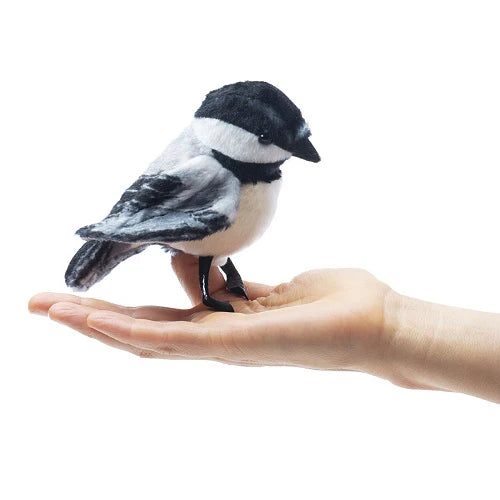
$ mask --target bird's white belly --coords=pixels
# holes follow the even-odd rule
[[[233,224],[227,229],[210,235],[200,240],[177,242],[168,245],[189,254],[200,256],[215,256],[214,265],[221,265],[225,263],[226,257],[231,255],[252,243],[260,237],[270,224],[276,209],[278,196],[281,186],[281,179],[268,183],[246,184],[241,186],[239,207]]]

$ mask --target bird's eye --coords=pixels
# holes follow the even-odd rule
[[[259,143],[264,145],[268,145],[272,144],[273,141],[270,135],[266,132],[260,134],[258,139]]]

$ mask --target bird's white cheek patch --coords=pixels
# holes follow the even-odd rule
[[[218,151],[227,156],[235,160],[252,163],[273,163],[286,160],[292,156],[290,152],[285,150],[274,144],[266,145],[259,144],[257,136],[239,127],[217,119],[211,118],[195,118],[193,121],[193,129],[195,134],[200,141],[207,146]]]

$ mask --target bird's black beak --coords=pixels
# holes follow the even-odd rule
[[[295,143],[295,147],[293,152],[293,156],[309,161],[316,163],[320,161],[321,159],[318,153],[308,138],[307,137]]]

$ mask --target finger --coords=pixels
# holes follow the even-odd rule
[[[116,340],[88,326],[87,322],[87,318],[90,313],[99,311],[89,307],[82,306],[72,303],[58,302],[49,309],[49,317],[53,320],[65,325],[85,335],[109,346],[115,348],[125,351],[144,358],[162,358],[172,360],[193,360],[193,357],[178,355],[168,355],[147,349],[139,349],[131,345]],[[253,367],[262,365],[252,361],[243,360],[239,362],[235,362],[217,357],[207,357],[206,360],[215,361],[227,364]]]
[[[257,298],[267,296],[275,288],[269,285],[251,282],[244,281],[245,286],[248,296],[250,300],[254,300]]]
[[[87,325],[87,317],[94,309],[87,307],[81,306],[71,302],[57,302],[49,308],[48,312],[49,318],[65,325],[87,336],[94,338],[107,345],[136,354],[138,350],[132,346],[125,344],[105,335],[98,331],[91,328]]]
[[[151,358],[156,357],[164,357],[163,355],[152,350],[144,349],[139,349],[131,345],[121,342],[98,331],[88,326],[87,321],[88,315],[99,310],[89,307],[80,305],[70,302],[58,302],[51,306],[48,312],[49,318],[63,324],[83,334],[111,347],[126,351],[139,356]],[[184,357],[175,355],[175,359],[187,359]]]
[[[29,299],[28,308],[31,313],[44,315],[48,314],[50,307],[54,304],[58,302],[66,302],[79,303],[80,300],[79,297],[70,294],[54,293],[49,292],[45,292],[34,295],[30,300]]]
[[[189,297],[193,305],[200,303],[200,289],[198,271],[198,258],[187,254],[179,253],[172,256],[172,267],[185,291]],[[248,297],[252,300],[258,297],[266,296],[272,291],[274,287],[262,284],[248,282],[244,282]],[[210,289],[211,293],[215,293],[219,291],[225,291],[226,283],[224,276],[218,268],[212,267],[210,274]],[[232,295],[228,293],[228,298]]]
[[[198,267],[198,257],[182,253],[178,253],[173,256],[171,261],[173,269],[183,288],[190,299],[193,305],[200,303],[200,289]],[[210,274],[209,287],[212,293],[225,289],[225,280],[218,268],[212,267]]]
[[[133,317],[149,319],[156,321],[162,321],[166,320],[175,321],[183,318],[192,311],[186,310],[154,306],[128,307],[122,306],[98,299],[77,296],[71,294],[49,293],[40,293],[31,298],[28,307],[31,312],[37,314],[47,314],[50,308],[55,304],[59,302],[66,302],[102,310],[107,310],[129,315]]]
[[[133,346],[139,349],[146,349],[162,353],[167,356],[175,355],[198,359],[211,359],[223,362],[239,364],[294,365],[301,366],[309,363],[308,355],[312,359],[318,356],[324,356],[320,338],[304,338],[303,332],[308,330],[311,321],[325,323],[324,328],[328,328],[328,322],[318,315],[319,311],[308,305],[292,307],[286,311],[277,309],[253,314],[225,313],[217,312],[198,315],[195,322],[180,321],[176,322],[157,322],[141,319],[136,319],[118,313],[99,311],[90,314],[87,319],[87,325],[116,340]],[[317,345],[319,349],[308,350],[303,348],[312,344]]]
[[[176,355],[199,359],[211,359],[239,364],[252,363],[271,365],[280,365],[313,366],[317,360],[326,357],[325,363],[334,357],[339,367],[344,365],[345,349],[342,348],[342,335],[327,335],[331,327],[331,314],[326,307],[317,307],[315,303],[249,314],[212,312],[198,314],[195,321],[157,322],[141,319],[136,319],[118,313],[99,311],[88,316],[87,325],[121,342],[132,345],[139,349],[149,349],[169,355]],[[319,327],[319,335],[304,335],[309,329],[312,321]],[[324,349],[324,336],[329,338],[330,348]]]
[[[223,341],[223,334],[229,325],[233,328],[241,328],[245,322],[241,320],[247,316],[235,313],[209,313],[212,319],[208,324],[205,315],[201,321],[156,322],[143,319],[136,319],[119,313],[99,311],[89,315],[87,319],[87,325],[119,341],[141,348],[151,349],[161,352],[190,356],[206,359],[210,357],[226,357],[228,350]],[[226,315],[231,318],[223,319]]]

